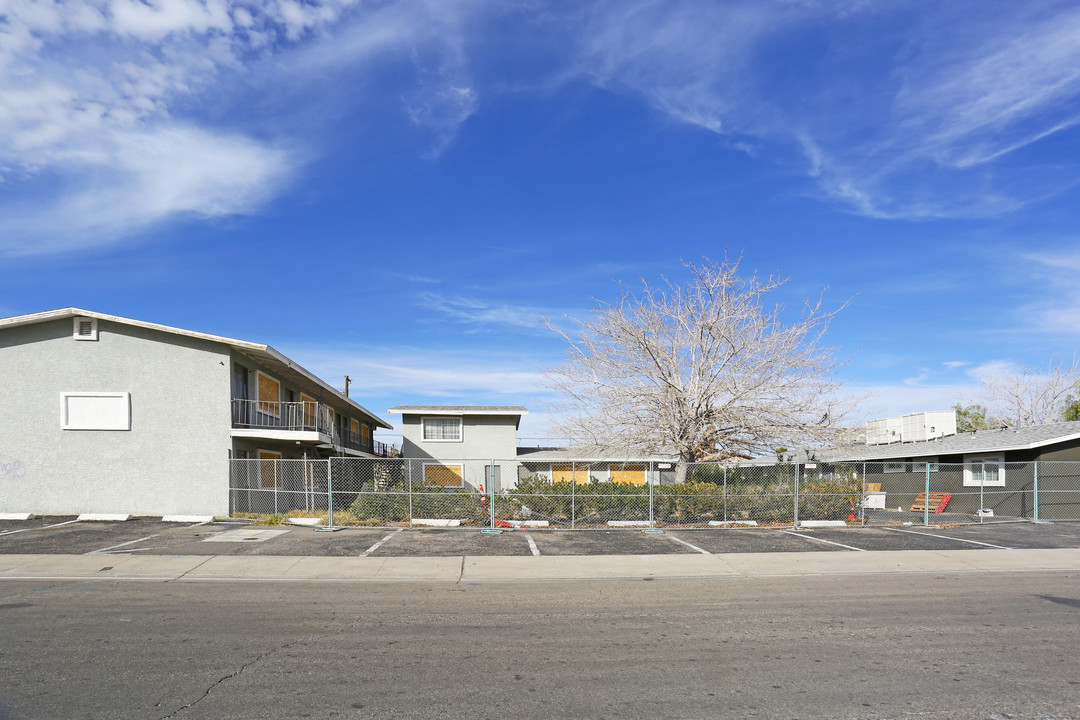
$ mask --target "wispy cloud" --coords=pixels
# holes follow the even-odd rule
[[[503,328],[507,327],[544,334],[548,333],[544,323],[545,318],[562,315],[561,311],[529,305],[521,305],[504,302],[494,302],[474,297],[427,292],[420,295],[418,299],[418,305],[441,316],[478,329]]]
[[[670,117],[731,138],[733,148],[745,138],[790,144],[802,152],[821,193],[860,214],[880,218],[987,217],[1009,212],[1075,184],[1075,163],[1067,162],[1055,168],[1012,162],[1007,173],[994,172],[1002,160],[1041,140],[1074,127],[1080,119],[1080,43],[1080,10],[1066,5],[998,6],[987,14],[985,5],[922,7],[915,21],[909,11],[894,5],[850,2],[736,2],[719,5],[688,0],[665,2],[641,1],[595,3],[581,34],[579,71],[607,89],[639,96]],[[800,40],[827,42],[835,36],[834,51],[817,51],[796,60],[776,52]],[[879,33],[890,22],[904,28],[905,36]],[[881,43],[860,43],[871,27]]]
[[[409,347],[346,349],[310,346],[285,348],[286,352],[322,378],[342,378],[347,374],[354,379],[357,399],[363,402],[365,397],[394,398],[393,402],[400,402],[402,397],[425,397],[455,399],[483,403],[486,399],[508,396],[531,397],[544,392],[542,374],[534,369],[539,363],[516,355],[501,356],[490,352],[480,353],[451,349],[442,349],[435,353],[431,347]]]
[[[304,163],[307,139],[289,135],[287,120],[248,126],[223,120],[231,87],[249,93],[248,82],[278,89],[282,81],[297,83],[298,67],[325,76],[328,67],[356,69],[383,53],[413,57],[416,82],[401,99],[401,121],[414,123],[435,138],[433,147],[442,147],[473,110],[477,98],[469,82],[454,25],[460,3],[392,3],[369,9],[351,0],[279,1],[256,4],[235,0],[57,1],[7,3],[0,26],[0,179],[7,192],[0,209],[0,253],[48,252],[114,241],[152,224],[180,216],[211,217],[252,212],[287,185]],[[288,60],[323,46],[332,47],[319,66]]]

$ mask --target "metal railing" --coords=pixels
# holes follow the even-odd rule
[[[232,403],[232,422],[234,428],[270,429],[296,431],[313,431],[329,436],[331,444],[384,457],[391,456],[391,448],[382,443],[372,441],[371,436],[337,426],[334,421],[334,410],[318,402],[284,402],[233,398]]]
[[[889,463],[735,465],[724,463],[537,463],[514,460],[460,460],[441,462],[425,459],[339,457],[321,460],[233,460],[230,487],[232,513],[246,514],[330,512],[338,524],[411,525],[438,522],[489,528],[510,527],[556,528],[661,527],[685,528],[796,527],[817,524],[856,525],[928,525],[1080,519],[1080,463],[1048,462],[992,465]]]

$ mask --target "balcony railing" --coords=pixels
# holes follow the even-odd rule
[[[392,448],[346,429],[335,426],[333,410],[316,402],[282,402],[233,398],[232,403],[232,420],[234,428],[257,429],[269,429],[293,431],[314,431],[330,436],[332,444],[385,457],[391,456]]]

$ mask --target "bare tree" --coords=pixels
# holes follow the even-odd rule
[[[1056,422],[1065,417],[1071,400],[1070,395],[1080,387],[1080,363],[1075,358],[1071,365],[1049,364],[1045,371],[1041,368],[1035,369],[1025,366],[1016,371],[990,373],[980,377],[980,391],[982,403],[988,408],[993,416],[1014,427],[1021,427]]]
[[[832,349],[822,345],[823,336],[837,311],[823,311],[821,301],[806,304],[798,320],[785,325],[782,305],[765,306],[766,297],[786,282],[786,278],[738,275],[739,261],[685,263],[691,278],[684,287],[667,281],[655,288],[644,280],[637,294],[624,286],[617,303],[599,302],[589,321],[574,320],[570,332],[546,323],[567,342],[566,363],[546,371],[551,384],[566,398],[554,423],[561,434],[575,439],[575,445],[649,453],[673,451],[686,461],[774,452],[777,447],[827,440],[834,425],[851,409],[854,400],[839,398],[840,383],[831,377],[837,366]]]

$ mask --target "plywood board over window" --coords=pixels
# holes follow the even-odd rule
[[[272,488],[279,487],[280,467],[281,453],[272,451],[258,450],[260,486],[264,488]]]
[[[280,401],[281,385],[277,380],[261,372],[258,372],[258,388],[259,410],[278,417],[280,410]]]
[[[300,397],[303,408],[303,421],[305,427],[312,428],[316,426],[317,406],[315,399],[312,397],[302,393]]]
[[[464,483],[463,478],[463,466],[459,464],[438,464],[432,463],[424,465],[424,479],[425,485],[431,486],[452,487],[462,487]]]
[[[355,440],[360,437],[360,422],[354,419],[350,419],[350,431],[352,439]]]
[[[610,467],[611,482],[626,483],[637,485],[642,485],[646,484],[645,463],[612,463]]]
[[[590,481],[589,474],[590,465],[584,464],[576,464],[567,463],[563,464],[552,464],[551,468],[552,472],[552,481],[556,483],[573,481],[577,484],[586,484]]]

